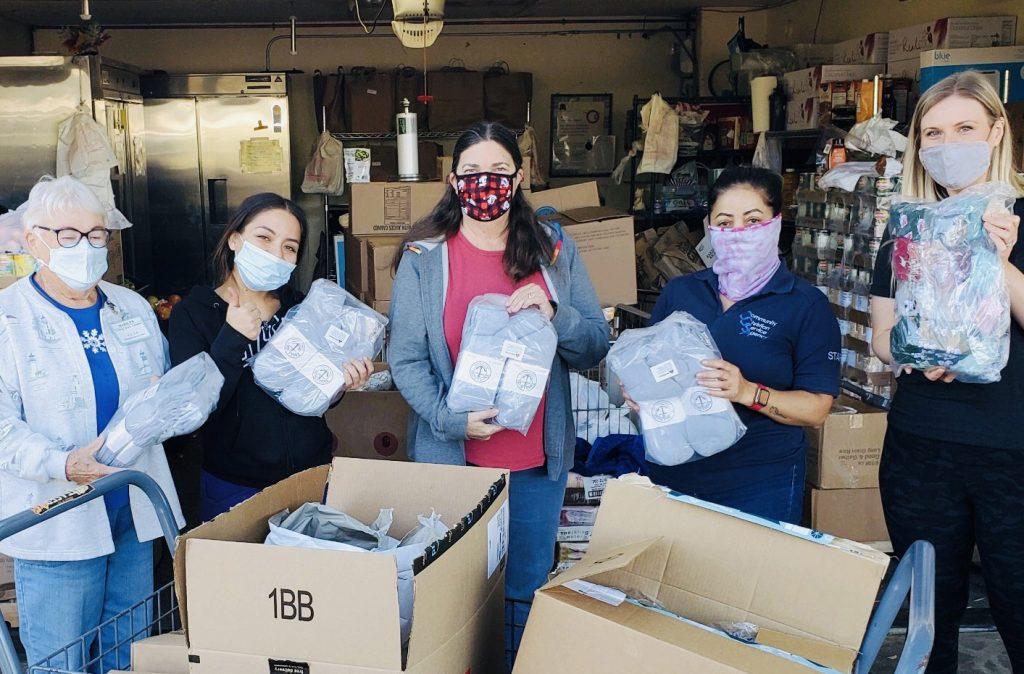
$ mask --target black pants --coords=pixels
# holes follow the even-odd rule
[[[1018,450],[1002,450],[929,440],[890,428],[886,436],[880,469],[880,485],[885,517],[895,552],[900,557],[916,539],[930,540],[936,550],[936,577],[935,642],[926,674],[943,674],[957,672],[958,630],[968,602],[969,574],[974,546],[978,547],[992,614],[1016,673],[1024,674],[1024,454]]]

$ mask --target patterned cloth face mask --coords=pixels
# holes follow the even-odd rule
[[[498,219],[509,211],[513,195],[513,181],[515,174],[505,174],[484,172],[456,176],[456,188],[464,215],[476,221],[487,222]]]

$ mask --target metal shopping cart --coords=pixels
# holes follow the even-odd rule
[[[77,674],[112,669],[128,669],[130,665],[121,655],[124,646],[139,639],[181,628],[172,583],[160,588],[137,604],[93,629],[38,663],[32,663],[27,671],[31,674]],[[120,488],[131,485],[139,489],[152,501],[169,550],[173,554],[178,529],[167,497],[152,478],[137,471],[122,471],[74,490],[58,498],[0,521],[0,541]],[[0,674],[21,674],[23,670],[8,626],[0,620]]]

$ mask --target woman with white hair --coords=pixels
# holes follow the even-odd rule
[[[95,460],[104,438],[99,437],[122,400],[146,387],[168,367],[167,349],[151,307],[139,294],[100,280],[107,268],[107,245],[111,236],[103,206],[89,188],[70,177],[41,180],[32,190],[21,212],[26,247],[39,263],[38,271],[0,292],[0,518],[7,517],[115,471]],[[14,559],[21,637],[30,663],[37,662],[148,596],[153,591],[153,541],[162,532],[151,505],[141,492],[124,490],[91,502],[1,542],[0,551]],[[132,468],[147,473],[160,484],[175,509],[177,522],[184,523],[162,447],[149,448]],[[128,652],[124,649],[104,661],[103,670],[127,666]],[[60,669],[81,670],[83,662],[54,662]],[[112,643],[112,634],[100,636],[106,648]],[[118,633],[126,634],[127,618]]]

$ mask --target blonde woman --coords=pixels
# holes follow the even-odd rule
[[[927,672],[933,674],[957,671],[958,629],[968,600],[968,573],[975,544],[980,552],[992,613],[1016,672],[1024,672],[1024,435],[1019,426],[1024,403],[1024,249],[1017,240],[1024,199],[1018,198],[1012,213],[986,214],[984,226],[1004,261],[1013,317],[1009,361],[998,384],[968,384],[956,381],[954,375],[938,367],[902,375],[893,401],[880,469],[881,494],[887,523],[896,554],[902,554],[913,540],[924,539],[934,543],[937,561],[935,643]],[[994,89],[975,72],[963,72],[944,79],[922,95],[913,116],[903,175],[903,195],[938,201],[979,183],[996,180],[1008,183],[1024,198],[1024,181],[1013,164],[1011,135],[1006,111]],[[873,348],[880,359],[890,361],[890,334],[895,323],[891,255],[879,255],[872,290]]]

